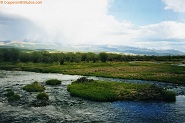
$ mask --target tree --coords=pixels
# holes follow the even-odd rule
[[[106,62],[108,58],[108,54],[104,52],[101,52],[99,55],[100,61],[102,62]]]

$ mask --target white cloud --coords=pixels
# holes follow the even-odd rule
[[[107,32],[108,31],[112,28],[112,26],[119,24],[118,23],[113,17],[107,14],[108,8],[109,0],[57,0],[53,1],[49,0],[45,0],[44,2],[43,0],[43,5],[10,5],[4,6],[4,8],[0,10],[5,12],[5,13],[17,15],[24,17],[38,24],[43,30],[47,35],[43,36],[48,38],[47,39],[47,40],[51,41],[70,43],[80,43],[97,42],[98,44],[98,38],[102,36],[102,34]],[[43,39],[46,40],[45,38]]]
[[[163,1],[166,5],[165,9],[168,9],[166,10],[170,9],[176,12],[183,12],[184,14],[185,10],[185,1],[183,0],[163,0]]]
[[[0,12],[6,13],[8,15],[12,15],[19,16],[28,20],[38,27],[35,29],[30,28],[29,33],[24,34],[24,38],[31,41],[47,42],[54,43],[59,43],[63,45],[72,44],[111,44],[126,45],[143,47],[150,48],[174,48],[172,49],[178,48],[185,49],[184,45],[182,45],[185,40],[185,35],[183,30],[185,29],[185,23],[181,23],[173,21],[169,21],[143,26],[137,26],[130,22],[126,21],[120,22],[111,15],[109,15],[108,10],[110,4],[113,0],[53,0],[43,0],[43,5],[4,5],[0,8]],[[177,9],[170,4],[176,0],[163,0],[166,4],[168,9],[172,9],[176,11],[183,11],[183,8]],[[179,48],[178,43],[182,44]],[[20,34],[15,32],[16,36]],[[0,39],[1,37],[4,35],[0,35]],[[175,1],[181,1],[177,0]]]
[[[181,23],[173,21],[167,21],[163,22],[156,24],[149,25],[141,27],[141,33],[144,34],[144,38],[149,39],[161,39],[168,40],[173,39],[178,40],[176,39],[182,40],[180,39],[185,39],[185,32],[184,34],[185,23]]]

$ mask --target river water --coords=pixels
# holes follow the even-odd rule
[[[155,123],[181,123],[185,122],[185,86],[155,82],[136,80],[131,80],[115,79],[96,77],[88,77],[92,79],[103,80],[107,80],[121,82],[125,81],[135,83],[149,83],[177,92],[176,102],[171,103],[150,101],[146,102],[138,101],[127,101],[105,102],[97,102],[89,101],[75,97],[71,97],[67,90],[67,85],[81,76],[74,75],[50,74],[29,72],[15,71],[2,71],[1,69],[0,74],[0,123],[92,123]],[[49,93],[50,102],[49,100],[49,105],[41,107],[35,107],[31,104],[36,100],[36,93],[31,93],[25,92],[22,88],[25,84],[29,84],[35,81],[37,81],[43,84],[47,79],[58,79],[62,81],[62,84],[58,86],[45,86],[46,88],[45,92]],[[10,88],[16,93],[18,93],[21,97],[20,101],[12,102],[8,102],[6,97],[4,96],[6,88]]]

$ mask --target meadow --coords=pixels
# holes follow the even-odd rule
[[[82,62],[78,63],[74,62],[66,62],[62,65],[58,63],[57,62],[48,64],[44,63],[34,63],[30,62],[26,63],[19,62],[15,63],[9,62],[1,62],[0,65],[0,69],[5,70],[13,70],[28,71],[46,73],[58,73],[74,75],[95,76],[101,77],[118,78],[126,79],[147,80],[163,82],[166,82],[180,84],[184,85],[185,83],[185,67],[183,66],[178,66],[180,62],[171,62],[173,61],[167,62],[165,61],[161,62],[153,61],[155,62],[149,61],[144,61],[122,62],[114,62],[109,61],[107,62]]]
[[[64,74],[92,76],[104,77],[117,78],[128,79],[147,80],[163,82],[167,82],[179,84],[185,84],[185,66],[178,66],[185,63],[185,55],[173,56],[157,56],[135,55],[128,55],[112,53],[104,53],[106,52],[97,53],[87,52],[89,53],[71,52],[60,52],[36,51],[30,51],[11,48],[9,49],[0,49],[0,69],[5,70],[12,70],[29,71],[45,73],[60,73]]]

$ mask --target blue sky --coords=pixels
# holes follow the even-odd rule
[[[135,24],[140,25],[144,25],[158,23],[162,21],[174,21],[178,20],[177,13],[176,13],[171,10],[166,10],[164,9],[165,5],[161,0],[114,0],[113,4],[110,6],[109,10],[109,14],[113,15],[114,17],[120,21],[127,20],[132,22]]]
[[[180,50],[185,52],[185,1],[183,0],[52,0],[43,0],[43,4],[39,5],[14,5],[0,4],[0,41],[9,40],[23,41],[25,40],[31,42],[51,44],[57,44],[65,46],[72,45],[89,44],[89,45],[93,44],[102,45],[102,44],[131,46],[143,48],[156,49],[173,49]],[[0,45],[4,45],[1,42]]]

